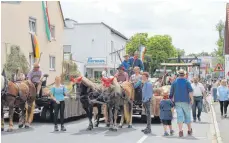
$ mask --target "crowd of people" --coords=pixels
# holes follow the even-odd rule
[[[206,100],[206,91],[211,90],[213,98],[215,102],[219,101],[220,105],[221,116],[227,118],[227,110],[229,103],[229,88],[226,80],[214,81],[209,89],[209,85],[206,89],[203,84],[199,82],[198,78],[194,77],[192,81],[189,81],[186,77],[186,73],[183,69],[179,69],[178,75],[175,80],[170,80],[171,88],[170,92],[163,93],[163,98],[160,104],[160,118],[162,122],[164,130],[164,136],[173,135],[174,131],[172,127],[173,112],[173,108],[175,108],[177,115],[177,122],[179,130],[179,136],[182,137],[184,136],[183,129],[183,123],[187,124],[188,129],[187,134],[191,136],[193,132],[191,122],[193,117],[193,122],[196,122],[196,120],[201,121],[201,115],[203,104],[203,100]],[[144,68],[143,63],[138,57],[139,53],[135,52],[134,57],[130,58],[128,54],[124,56],[125,59],[119,67],[117,68],[118,72],[114,75],[117,79],[119,83],[127,81],[131,82],[133,85],[135,90],[136,98],[142,98],[140,99],[134,99],[142,102],[146,112],[147,122],[147,127],[141,131],[146,134],[151,133],[151,101],[153,94],[153,86],[149,79],[149,73],[143,72]],[[66,132],[66,128],[64,126],[64,107],[65,109],[64,97],[66,93],[66,88],[60,84],[61,77],[56,77],[54,86],[52,87],[51,92],[52,98],[55,103],[54,106],[54,122],[55,126],[53,130],[58,131],[57,120],[59,112],[60,112],[61,124],[61,130]],[[28,75],[28,80],[36,86],[37,90],[37,94],[39,94],[41,86],[42,73],[39,68],[39,64],[35,63],[32,71]],[[19,69],[18,69],[14,77],[14,81],[23,80],[25,77]],[[103,73],[103,76],[106,76],[106,73]],[[169,126],[169,132],[166,130]]]

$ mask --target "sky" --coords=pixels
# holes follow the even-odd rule
[[[221,20],[225,21],[226,13],[226,4],[229,0],[76,0],[74,1],[62,1],[61,4],[63,12],[65,18],[70,18],[75,20],[80,23],[90,22],[103,22],[117,30],[129,38],[136,33],[148,33],[150,36],[167,34],[171,36],[173,40],[173,45],[177,48],[184,49],[186,53],[212,52],[217,47],[216,42],[219,36],[216,30],[216,24]]]

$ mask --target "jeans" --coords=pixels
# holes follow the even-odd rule
[[[217,88],[213,88],[213,97],[214,101],[217,101]]]
[[[192,109],[193,119],[196,120],[196,109],[198,109],[198,112],[197,117],[200,118],[202,110],[203,102],[203,97],[201,96],[196,96],[198,97],[194,97],[194,102],[192,106]]]
[[[189,103],[183,102],[175,102],[175,107],[177,114],[177,123],[183,123],[190,124],[191,122],[191,107]]]
[[[229,101],[219,101],[220,103],[220,109],[222,117],[223,115],[223,111],[224,109],[224,114],[227,114],[227,110],[229,103]]]
[[[146,102],[143,102],[143,106],[144,106],[146,112],[147,124],[147,129],[151,130],[151,100],[150,100]]]
[[[54,124],[57,125],[58,117],[60,111],[60,120],[62,127],[64,124],[64,115],[65,105],[65,101],[60,101],[60,103],[59,104],[55,103],[54,104]]]

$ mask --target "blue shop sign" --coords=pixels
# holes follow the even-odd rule
[[[89,57],[87,61],[88,64],[105,64],[106,63],[105,58],[95,58]]]

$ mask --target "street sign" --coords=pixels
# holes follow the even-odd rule
[[[224,71],[224,70],[221,64],[218,63],[215,68],[214,70],[215,72],[218,71],[219,72],[220,71]]]

